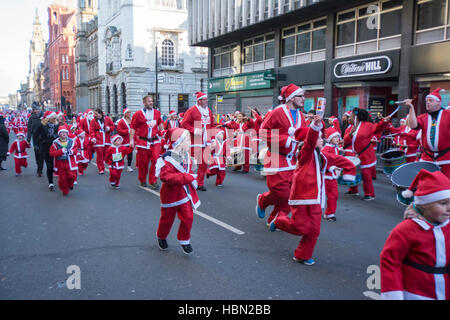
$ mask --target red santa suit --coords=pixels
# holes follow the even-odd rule
[[[244,172],[249,172],[250,166],[250,153],[252,149],[255,149],[255,147],[251,145],[251,139],[254,135],[254,122],[250,119],[251,120],[241,123],[233,121],[229,122],[226,126],[230,129],[234,130],[237,134],[234,140],[234,147],[239,148],[244,151],[244,157],[245,161],[244,166]],[[238,166],[233,170],[236,171],[242,169],[242,166]]]
[[[180,124],[178,120],[176,119],[172,119],[171,116],[176,114],[176,112],[175,111],[171,111],[169,114],[169,120],[168,118],[164,124],[164,130],[168,130],[178,128],[180,127]]]
[[[260,134],[261,139],[267,142],[268,151],[264,163],[264,172],[266,175],[266,181],[269,191],[264,193],[258,197],[257,204],[263,210],[272,205],[275,206],[267,221],[270,223],[279,211],[286,215],[291,211],[288,202],[291,187],[293,173],[296,167],[297,158],[296,155],[298,144],[294,137],[295,130],[299,128],[306,128],[306,122],[302,112],[297,110],[295,120],[292,116],[291,111],[286,105],[280,105],[269,113],[266,117],[261,127]]]
[[[90,124],[91,122],[94,118],[94,113],[92,110],[88,109],[86,112],[86,116],[79,121],[79,128],[85,132],[87,137],[89,137],[90,133]],[[91,158],[95,150],[93,144],[88,151],[90,152],[91,156]]]
[[[188,154],[184,157],[177,154],[172,150],[181,142],[178,137],[173,143],[172,147],[164,156],[158,159],[156,174],[160,177],[162,184],[160,193],[161,207],[161,215],[157,232],[157,238],[165,240],[169,234],[176,215],[180,219],[180,223],[177,236],[178,241],[182,245],[186,245],[190,243],[192,225],[194,212],[201,204],[196,191],[197,186],[196,176],[192,170],[192,160]],[[184,137],[189,139],[189,135]]]
[[[76,158],[76,159],[78,166],[78,171],[81,176],[85,174],[84,173],[89,163],[92,159],[92,155],[91,151],[94,144],[90,140],[86,135],[84,131],[80,130],[77,133],[77,137],[75,141],[77,145],[78,151]]]
[[[408,127],[406,127],[404,132],[401,135],[401,143],[406,146],[405,149],[405,157],[408,163],[416,162],[418,149],[420,145],[420,140],[421,132],[417,130],[412,130]]]
[[[198,164],[198,175],[197,179],[199,188],[200,187],[204,186],[204,179],[208,166],[209,151],[207,150],[207,146],[211,139],[211,129],[215,128],[215,121],[214,116],[209,107],[203,108],[196,104],[187,111],[184,115],[183,121],[181,123],[181,127],[189,131],[191,135],[191,154],[196,160]],[[199,98],[206,97],[206,95],[201,93],[197,93],[197,102]]]
[[[422,143],[423,151],[420,161],[423,162],[432,162],[441,167],[442,172],[450,179],[450,110],[442,109],[437,112],[437,116],[435,120],[430,114],[420,114],[417,118],[418,127],[414,129],[422,129],[422,135],[421,139]]]
[[[213,139],[211,146],[211,162],[207,172],[207,178],[215,175],[217,176],[216,181],[216,186],[222,186],[226,176],[226,157],[229,153],[228,147],[228,140],[225,139],[219,140],[216,135],[216,139]]]
[[[53,143],[50,149],[50,156],[54,158],[54,162],[55,164],[54,169],[58,174],[58,185],[63,194],[63,195],[67,195],[73,187],[77,177],[77,173],[78,167],[76,160],[76,156],[78,152],[77,145],[73,139],[67,138],[67,144],[64,148],[64,143],[58,137]],[[66,129],[59,129],[58,132],[59,134],[62,130],[69,131]]]
[[[27,141],[25,139],[25,135],[23,132],[19,132],[18,131],[17,136],[22,136],[23,140],[20,141],[17,139],[13,142],[8,153],[8,155],[10,154],[14,154],[14,158],[15,168],[16,175],[21,175],[22,171],[21,169],[22,167],[27,168],[27,161],[28,155],[26,149],[31,147]]]
[[[133,151],[133,148],[128,147],[122,145],[118,147],[113,144],[107,149],[106,156],[106,161],[109,166],[110,176],[109,181],[111,185],[117,188],[120,184],[120,180],[123,168],[125,163],[124,158]],[[118,139],[122,139],[120,135],[115,135],[112,139],[112,143]]]
[[[349,163],[349,160],[344,157],[330,153],[318,153],[316,149],[317,140],[323,124],[318,127],[313,124],[308,130],[305,142],[300,152],[297,167],[294,173],[292,186],[289,198],[292,214],[290,219],[287,214],[280,214],[275,217],[272,223],[280,230],[296,235],[301,235],[302,239],[299,244],[294,253],[294,257],[299,260],[307,260],[312,258],[312,254],[320,232],[320,224],[322,212],[322,208],[325,204],[325,171],[333,166],[344,169],[344,177],[348,180],[354,180],[356,175],[356,169],[354,165]],[[295,133],[296,140],[301,141],[302,130],[300,129]]]
[[[346,146],[351,145],[354,153],[357,154],[361,162],[361,171],[365,196],[375,197],[375,193],[372,180],[372,171],[374,166],[375,168],[377,161],[375,151],[372,146],[372,140],[373,136],[384,130],[388,125],[386,121],[381,121],[375,124],[366,121],[359,123],[355,132],[351,138],[349,134],[345,136],[344,143]],[[352,188],[357,190],[357,187]]]
[[[111,133],[115,130],[115,126],[112,120],[108,116],[104,116],[103,121],[95,118],[90,122],[90,137],[91,141],[93,141],[96,154],[97,154],[97,164],[99,173],[103,173],[105,169],[105,156],[106,150],[110,145]]]
[[[450,300],[450,230],[449,219],[433,223],[415,218],[411,220],[406,220],[400,223],[390,234],[380,255],[381,283],[381,298],[386,299],[413,299],[428,300],[432,299],[445,300]],[[450,180],[441,171],[432,172],[422,169],[417,175],[409,188],[401,193],[406,198],[414,198],[414,205],[423,206],[443,200],[450,200]],[[427,218],[427,208],[420,214]]]
[[[150,184],[154,184],[157,182],[157,178],[155,174],[156,163],[160,154],[161,143],[160,138],[161,133],[159,127],[162,123],[161,115],[160,111],[154,108],[149,109],[142,109],[138,111],[133,115],[131,123],[131,128],[135,130],[134,140],[137,148],[136,162],[138,170],[138,178],[141,183],[142,184],[146,183],[147,177]]]

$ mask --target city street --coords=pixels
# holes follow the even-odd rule
[[[395,199],[395,191],[385,175],[379,173],[375,183],[376,201],[366,202],[357,197],[344,196],[345,188],[340,187],[337,216],[337,222],[322,221],[321,233],[314,255],[316,265],[309,267],[292,261],[294,250],[301,238],[281,232],[269,233],[264,220],[259,219],[255,213],[255,196],[267,190],[264,178],[252,169],[249,175],[228,171],[223,189],[215,187],[213,177],[206,181],[207,192],[199,192],[202,204],[194,218],[191,242],[195,252],[190,256],[184,254],[176,239],[178,224],[177,220],[168,239],[169,251],[159,251],[156,240],[156,231],[160,214],[160,205],[157,193],[138,186],[137,169],[133,173],[123,172],[120,191],[111,189],[108,182],[108,173],[101,177],[92,163],[84,176],[79,177],[78,186],[65,198],[57,187],[53,193],[47,189],[46,177],[36,177],[36,166],[33,155],[28,160],[29,166],[21,177],[15,177],[12,157],[3,165],[9,170],[0,172],[0,298],[5,299],[186,299],[255,300],[350,299],[368,299],[364,293],[368,291],[379,294],[379,288],[368,287],[368,267],[379,264],[379,254],[390,231],[402,219],[403,208]],[[79,266],[81,289],[68,289],[66,281],[73,272],[67,272],[69,266]]]

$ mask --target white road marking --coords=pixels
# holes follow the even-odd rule
[[[195,214],[203,218],[220,226],[238,235],[243,235],[246,233],[228,224],[210,216],[204,213],[197,210],[194,210],[194,214]],[[149,188],[139,186],[140,188],[157,196],[158,197],[160,197],[160,193]],[[89,162],[92,164],[97,167],[97,163]],[[109,172],[109,171],[105,166],[105,171]]]

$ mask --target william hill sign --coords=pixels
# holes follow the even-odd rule
[[[387,56],[380,56],[364,59],[355,60],[347,61],[342,61],[337,63],[334,68],[334,76],[337,78],[346,78],[366,76],[374,75],[378,75],[387,73],[391,70],[392,66],[392,60]]]

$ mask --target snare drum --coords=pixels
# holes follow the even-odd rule
[[[402,196],[402,192],[408,189],[415,178],[422,168],[431,172],[440,171],[440,167],[432,163],[426,162],[417,162],[413,163],[409,163],[401,166],[394,171],[391,177],[391,182],[397,192],[397,201],[406,206],[410,205],[413,201],[414,198],[410,198],[406,199]]]
[[[338,179],[338,184],[347,186],[352,187],[360,185],[362,181],[362,177],[361,173],[360,164],[361,162],[359,158],[350,156],[348,156],[344,157],[348,159],[351,161],[355,164],[356,168],[356,173],[355,180],[351,181],[345,181],[343,178],[343,172],[341,172],[341,174],[339,178]]]
[[[232,147],[231,149],[230,147],[230,158],[227,158],[227,166],[235,167],[244,165],[245,163],[245,158],[244,149],[236,147]]]
[[[406,164],[406,160],[404,152],[397,149],[393,149],[383,153],[380,157],[384,163],[384,173],[388,175],[391,175],[396,169],[405,164]]]

